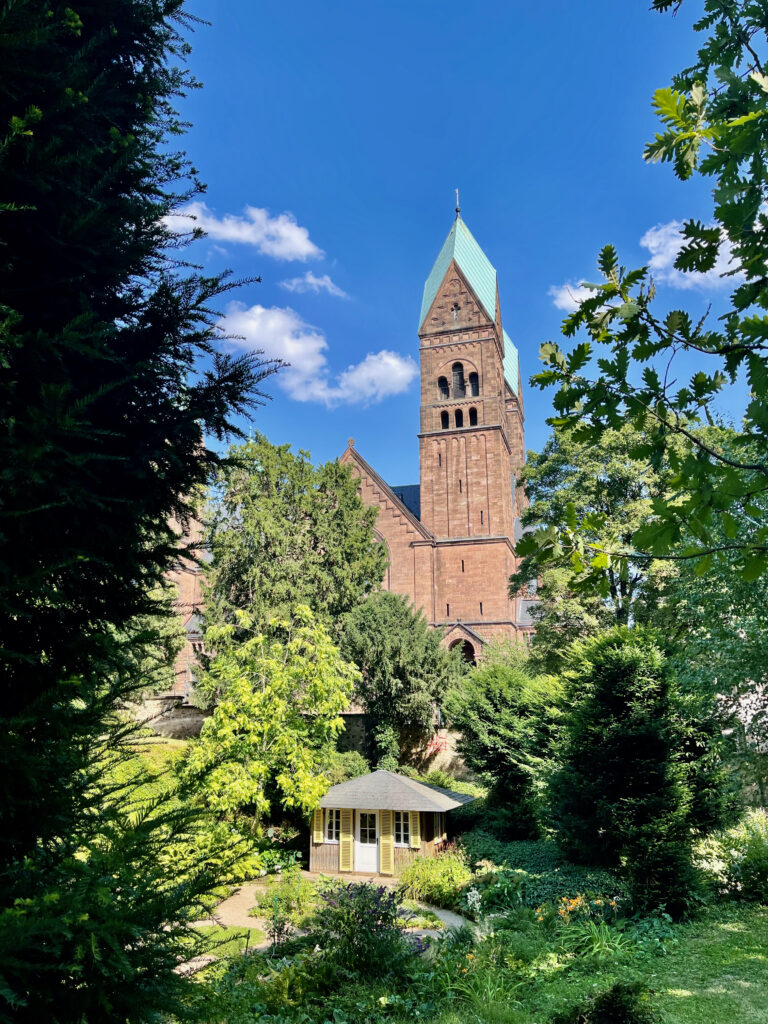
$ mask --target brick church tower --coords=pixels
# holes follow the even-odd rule
[[[359,477],[362,500],[380,507],[376,530],[388,549],[390,563],[383,587],[407,595],[415,605],[422,607],[431,625],[444,630],[447,645],[461,644],[468,659],[481,657],[484,644],[493,637],[522,638],[531,631],[530,601],[508,597],[508,581],[516,566],[514,549],[524,498],[516,480],[525,457],[521,387],[517,350],[502,325],[496,272],[457,211],[457,216],[425,284],[419,327],[421,376],[419,485],[388,486],[350,444],[342,459]]]

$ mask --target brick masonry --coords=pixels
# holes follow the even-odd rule
[[[524,639],[531,631],[517,599],[508,597],[508,581],[516,566],[514,551],[515,527],[526,501],[517,481],[525,457],[523,408],[519,375],[516,394],[505,381],[503,367],[504,343],[498,295],[494,321],[488,316],[456,263],[451,261],[420,331],[420,519],[416,518],[350,443],[341,459],[360,478],[359,491],[365,504],[378,507],[377,534],[388,550],[389,563],[382,586],[406,597],[423,609],[432,627],[445,629],[447,645],[462,643],[467,657],[480,657],[485,642],[493,638]]]

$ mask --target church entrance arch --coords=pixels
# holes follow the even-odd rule
[[[463,639],[459,639],[450,644],[449,650],[460,649],[463,660],[469,664],[476,665],[476,656],[474,646],[467,640]]]

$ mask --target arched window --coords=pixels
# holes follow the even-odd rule
[[[449,398],[449,386],[447,378],[444,376],[440,376],[438,379],[438,384],[439,396],[442,398]]]
[[[460,428],[464,426],[463,419],[463,413],[461,409],[455,411],[455,424],[456,428]]]
[[[469,387],[471,396],[479,396],[479,380],[477,372],[471,372],[469,375]]]
[[[466,389],[463,364],[458,362],[453,364],[452,369],[452,392],[454,398],[460,398],[465,397]]]
[[[469,426],[476,426],[478,421],[477,409],[473,407],[469,411]]]
[[[449,415],[447,411],[443,411],[441,414],[441,429],[449,429]]]

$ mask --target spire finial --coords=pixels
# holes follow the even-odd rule
[[[460,207],[459,198],[459,189],[457,188],[455,189],[456,197],[456,208],[455,210],[457,217],[459,216],[461,211]]]

